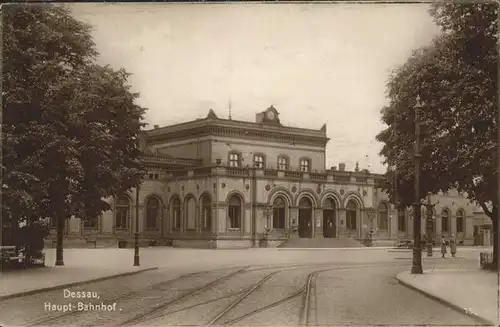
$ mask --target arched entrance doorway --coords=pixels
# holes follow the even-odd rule
[[[300,238],[312,238],[312,204],[310,200],[306,196],[300,200],[299,205],[299,223],[298,230]]]
[[[358,210],[357,204],[354,200],[350,199],[346,206],[346,228],[349,235],[357,235],[357,208]]]
[[[336,236],[336,217],[335,204],[334,202],[330,197],[323,202],[323,236],[326,238],[335,238]]]

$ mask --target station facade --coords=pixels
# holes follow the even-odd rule
[[[149,172],[140,187],[114,199],[109,199],[112,209],[96,219],[83,221],[73,218],[67,222],[65,239],[81,241],[92,239],[98,243],[133,245],[137,211],[141,245],[171,245],[179,247],[222,248],[276,246],[293,237],[316,238],[351,238],[362,239],[372,230],[374,240],[390,240],[407,239],[413,236],[412,214],[407,210],[398,212],[389,204],[387,194],[381,190],[382,176],[357,167],[349,171],[343,163],[327,168],[325,154],[328,141],[326,125],[317,130],[283,126],[280,121],[278,112],[273,106],[257,114],[255,123],[219,118],[211,109],[205,118],[179,124],[144,131],[141,138],[142,160]],[[492,223],[482,210],[454,190],[448,193],[431,196],[431,202],[436,203],[433,216],[434,240],[453,235],[464,245],[477,244],[483,230],[487,230]],[[425,220],[421,229],[425,234]]]

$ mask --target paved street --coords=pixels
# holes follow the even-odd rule
[[[382,250],[323,251],[318,250],[292,251],[251,251],[224,251],[229,258],[222,260],[219,251],[195,251],[199,256],[201,252],[213,255],[214,262],[205,265],[205,271],[198,269],[191,263],[183,266],[182,262],[171,261],[171,268],[166,266],[167,260],[163,259],[159,269],[134,275],[70,288],[70,292],[85,292],[97,297],[89,299],[65,297],[64,289],[7,300],[0,302],[0,317],[7,326],[27,326],[44,325],[63,326],[146,325],[151,326],[200,325],[279,325],[283,326],[314,325],[474,325],[475,320],[399,284],[395,278],[396,274],[409,269],[411,256],[409,252],[393,253]],[[477,268],[477,259],[463,257],[454,259],[442,260],[435,258],[423,260],[426,268]],[[272,258],[282,254],[286,262],[271,264]],[[227,261],[232,257],[243,257],[230,266]],[[261,260],[254,260],[256,252],[260,252]],[[310,260],[299,260],[306,257]]]

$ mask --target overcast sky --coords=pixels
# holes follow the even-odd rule
[[[385,85],[391,71],[405,62],[413,50],[427,43],[440,32],[428,14],[426,4],[167,4],[80,4],[71,5],[75,17],[94,26],[94,40],[100,53],[100,62],[118,68],[123,67],[132,74],[130,81],[134,91],[140,92],[139,104],[148,108],[145,122],[162,126],[205,117],[211,107],[219,117],[227,117],[230,100],[233,119],[254,121],[255,113],[263,111],[272,104],[278,109],[283,124],[299,127],[319,129],[325,122],[331,140],[327,148],[327,168],[344,161],[350,171],[359,160],[360,166],[382,174],[385,170],[378,155],[381,144],[375,141],[375,135],[385,127],[380,121],[380,109],[386,104]]]

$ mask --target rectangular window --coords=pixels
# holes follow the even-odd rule
[[[240,165],[240,158],[239,154],[235,153],[231,153],[229,156],[229,166],[232,167],[239,167]]]
[[[129,209],[128,207],[118,207],[116,208],[115,227],[118,229],[125,229],[128,227]]]
[[[305,159],[302,159],[300,162],[300,171],[305,172],[309,172],[309,160]]]
[[[257,168],[264,168],[264,157],[260,155],[255,155],[254,158],[254,167]]]
[[[285,227],[285,208],[273,208],[273,229],[284,229]]]
[[[180,208],[174,208],[172,213],[173,215],[173,220],[174,224],[173,228],[176,230],[180,230],[181,226],[180,217]]]
[[[457,233],[462,233],[464,231],[463,224],[463,217],[457,217],[456,223],[457,225]]]
[[[449,230],[448,217],[442,217],[442,231],[444,232],[448,232]]]
[[[280,157],[278,160],[278,169],[281,170],[288,170],[288,162],[287,158],[283,157]]]
[[[229,228],[234,229],[239,229],[240,227],[240,207],[238,206],[229,206],[229,214],[230,224]]]
[[[83,220],[83,224],[85,229],[97,229],[98,225],[98,217],[94,217],[92,218],[88,218]]]
[[[405,212],[402,210],[398,210],[398,231],[403,232],[407,231],[406,230],[406,221]]]
[[[352,210],[348,210],[346,213],[347,217],[346,218],[346,226],[348,230],[356,230],[356,211]]]

